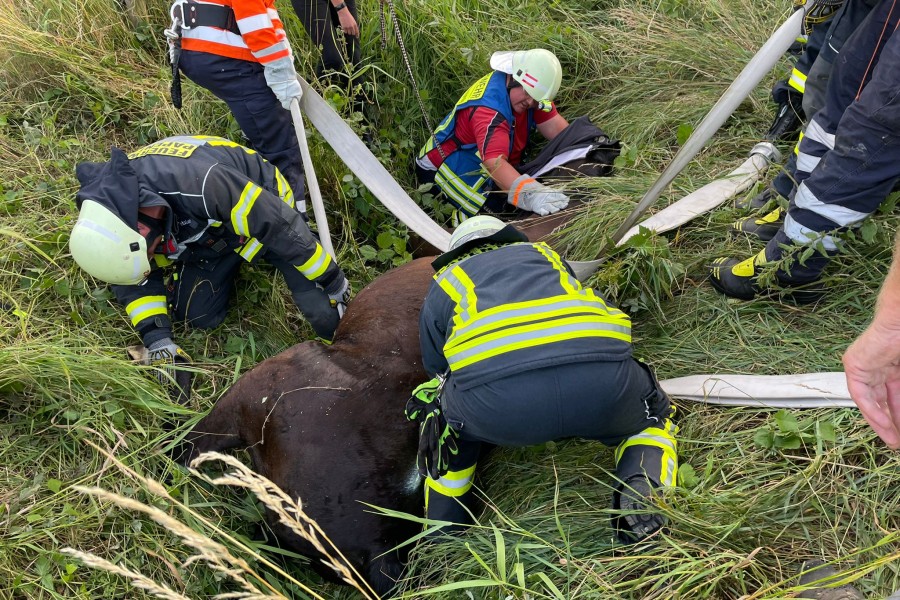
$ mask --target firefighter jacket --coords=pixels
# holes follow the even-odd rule
[[[448,154],[435,175],[435,182],[453,204],[468,216],[475,216],[485,202],[485,198],[482,194],[487,183],[491,181],[489,174],[482,168],[482,159],[478,151],[477,144],[459,144],[456,149]],[[451,111],[438,126],[436,130],[420,151],[419,158],[424,158],[437,144],[441,144],[454,137],[456,116],[461,111],[470,107],[482,106],[495,110],[512,125],[515,120],[506,84],[506,73],[495,71],[480,79],[467,90]],[[536,127],[532,108],[528,115],[528,130],[530,135]],[[510,136],[508,155],[512,152],[514,136]]]
[[[229,9],[234,13],[234,24],[229,27],[219,27],[203,24],[191,26],[190,17],[186,15],[181,34],[182,49],[202,52],[259,63],[264,65],[285,57],[291,57],[291,49],[273,0],[205,0],[201,2],[183,2],[183,10],[188,10],[189,4],[196,4],[202,9],[206,4]]]
[[[224,254],[238,252],[248,263],[267,252],[287,261],[309,280],[319,285],[329,294],[339,292],[345,281],[343,273],[318,242],[295,207],[293,195],[286,181],[277,169],[253,151],[225,139],[207,136],[180,136],[167,138],[139,149],[127,156],[121,150],[113,149],[111,160],[105,163],[80,163],[76,170],[81,186],[76,197],[78,207],[86,199],[94,200],[119,215],[127,223],[137,225],[137,207],[164,206],[167,217],[163,240],[156,252],[156,264],[145,284],[130,286],[112,286],[115,294],[125,306],[132,324],[146,341],[170,336],[171,326],[162,269],[157,267],[177,260],[211,264]]]
[[[437,271],[420,315],[420,342],[424,368],[431,375],[445,373],[449,368],[456,389],[463,390],[533,369],[587,361],[620,361],[630,357],[632,351],[630,318],[577,280],[561,257],[544,243],[515,243],[466,256]]]

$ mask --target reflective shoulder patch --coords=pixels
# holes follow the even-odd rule
[[[128,155],[128,159],[134,159],[149,155],[157,155],[170,156],[180,158],[189,158],[198,147],[197,143],[189,143],[178,141],[166,140],[162,140],[136,150]]]

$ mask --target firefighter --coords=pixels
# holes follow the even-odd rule
[[[563,193],[543,185],[527,174],[517,171],[524,150],[535,129],[551,141],[569,125],[552,102],[561,84],[562,70],[557,57],[545,48],[523,51],[493,53],[490,62],[493,71],[480,79],[467,90],[422,148],[416,161],[416,173],[420,184],[433,184],[453,208],[453,226],[475,215],[483,208],[499,213],[507,203],[519,209],[544,215],[559,211],[568,205],[569,198]]]
[[[785,138],[809,116],[815,115],[824,105],[828,83],[836,60],[846,40],[863,22],[878,0],[821,0],[812,11],[811,33],[805,52],[793,69],[789,80],[773,88],[773,99],[780,103],[776,118],[766,137],[771,141]],[[757,214],[742,218],[732,224],[732,232],[750,235],[767,242],[774,236],[784,219],[784,209],[796,186],[796,162],[799,151],[799,141],[775,178],[758,194],[747,201],[738,202],[738,208],[752,208]]]
[[[435,378],[415,389],[406,407],[406,418],[420,422],[419,472],[425,477],[426,518],[455,523],[443,532],[471,524],[472,482],[482,444],[526,446],[563,438],[583,437],[614,446],[618,481],[612,506],[621,511],[613,522],[623,541],[638,541],[664,526],[664,516],[648,511],[648,500],[658,488],[675,486],[677,470],[676,428],[671,419],[674,410],[648,366],[632,358],[630,317],[578,282],[564,260],[545,243],[529,243],[522,233],[493,216],[479,215],[464,222],[451,235],[450,250],[432,263],[437,270],[420,314],[420,342],[424,369]]]
[[[349,92],[348,96],[353,95],[352,84],[355,72],[361,60],[359,18],[355,0],[291,0],[294,10],[300,19],[314,46],[321,50],[321,55],[316,68],[316,76],[327,83],[334,84]]]
[[[288,181],[300,206],[305,207],[305,181],[300,150],[289,109],[292,99],[301,99],[302,91],[294,66],[291,47],[273,0],[176,0],[172,6],[173,24],[170,30],[174,36],[180,36],[180,52],[174,55],[175,66],[187,77],[225,102],[252,147],[267,160],[276,166]]]
[[[748,300],[762,293],[757,277],[764,264],[778,262],[775,278],[793,300],[803,303],[817,300],[823,291],[818,281],[829,260],[838,250],[836,234],[856,226],[876,209],[900,180],[900,106],[896,101],[896,91],[900,81],[900,36],[895,32],[900,16],[894,8],[894,0],[881,0],[843,46],[841,60],[836,62],[828,88],[824,107],[813,117],[800,144],[796,171],[798,186],[791,200],[783,223],[777,223],[773,236],[762,251],[748,259],[718,258],[710,266],[712,286],[728,296]]]
[[[331,340],[350,295],[349,283],[335,261],[323,250],[298,209],[291,188],[279,171],[254,151],[222,138],[202,136],[170,137],[127,154],[113,147],[108,163],[80,163],[75,171],[81,186],[75,198],[80,214],[69,239],[72,258],[89,274],[112,285],[112,289],[144,343],[151,363],[163,367],[190,360],[173,339],[172,320],[178,320],[199,328],[214,328],[224,320],[236,275],[242,263],[264,259],[282,272],[295,303],[321,340]],[[173,394],[185,400],[184,386]]]

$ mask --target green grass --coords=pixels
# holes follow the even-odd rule
[[[128,149],[176,132],[242,136],[223,104],[185,80],[183,111],[170,107],[161,28],[167,25],[167,1],[136,1],[133,19],[120,15],[113,0],[25,0],[0,7],[0,305],[0,598],[145,598],[121,576],[92,569],[60,551],[69,546],[105,558],[194,599],[238,590],[236,582],[200,561],[185,562],[192,552],[167,528],[140,512],[79,492],[74,486],[99,487],[164,510],[202,535],[213,535],[285,597],[305,598],[304,584],[328,599],[356,597],[352,589],[322,584],[297,557],[273,549],[255,498],[202,482],[175,468],[162,451],[173,421],[189,426],[248,368],[296,342],[313,337],[274,269],[245,270],[233,310],[215,332],[175,331],[197,367],[193,405],[174,407],[147,372],[128,363],[123,348],[139,341],[106,287],[84,276],[67,255],[67,236],[74,221],[75,163],[106,158],[111,144]],[[609,520],[611,450],[579,440],[498,452],[479,469],[478,487],[487,503],[477,528],[443,545],[416,549],[402,594],[411,598],[790,598],[803,559],[834,560],[868,597],[881,598],[900,586],[899,464],[853,410],[809,410],[796,415],[807,433],[799,448],[769,449],[758,442],[784,420],[774,411],[686,405],[680,407],[680,454],[687,479],[663,501],[672,529],[653,542],[626,549],[613,544]],[[789,9],[781,3],[724,1],[481,2],[413,0],[395,5],[412,65],[433,123],[440,119],[474,78],[484,74],[492,51],[545,45],[560,57],[566,74],[558,103],[567,117],[586,114],[627,148],[614,178],[574,184],[593,201],[564,241],[570,258],[592,259],[678,149],[679,131],[696,125]],[[898,221],[891,205],[829,266],[827,298],[808,308],[769,300],[728,302],[706,283],[706,265],[717,256],[749,256],[760,247],[724,234],[739,213],[727,205],[661,238],[639,239],[615,252],[592,281],[635,318],[636,353],[655,365],[661,377],[717,372],[779,374],[841,369],[840,354],[869,321]],[[380,48],[376,2],[361,6],[370,123],[348,114],[341,90],[323,90],[359,131],[372,131],[380,160],[412,192],[411,159],[428,134],[390,28],[387,48]],[[385,212],[314,134],[311,143],[340,259],[357,289],[385,269],[406,260],[406,228]],[[733,168],[765,129],[773,113],[766,89],[780,73],[773,73],[662,197],[660,207]],[[302,73],[311,73],[316,57],[287,2],[281,4]],[[110,451],[126,468],[164,483],[178,503],[164,502],[93,446]],[[232,542],[212,533],[205,520],[234,534]],[[837,441],[821,433],[831,425]]]

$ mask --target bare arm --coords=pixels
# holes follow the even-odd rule
[[[843,359],[850,395],[872,428],[891,449],[900,449],[900,234],[895,241],[893,261],[878,297],[873,321],[844,354]]]
[[[496,183],[499,189],[506,191],[511,187],[514,180],[520,176],[520,173],[507,161],[505,156],[501,156],[486,162],[481,163]]]
[[[548,140],[552,140],[569,125],[565,118],[560,114],[556,114],[554,117],[542,123],[537,124],[538,131]]]

